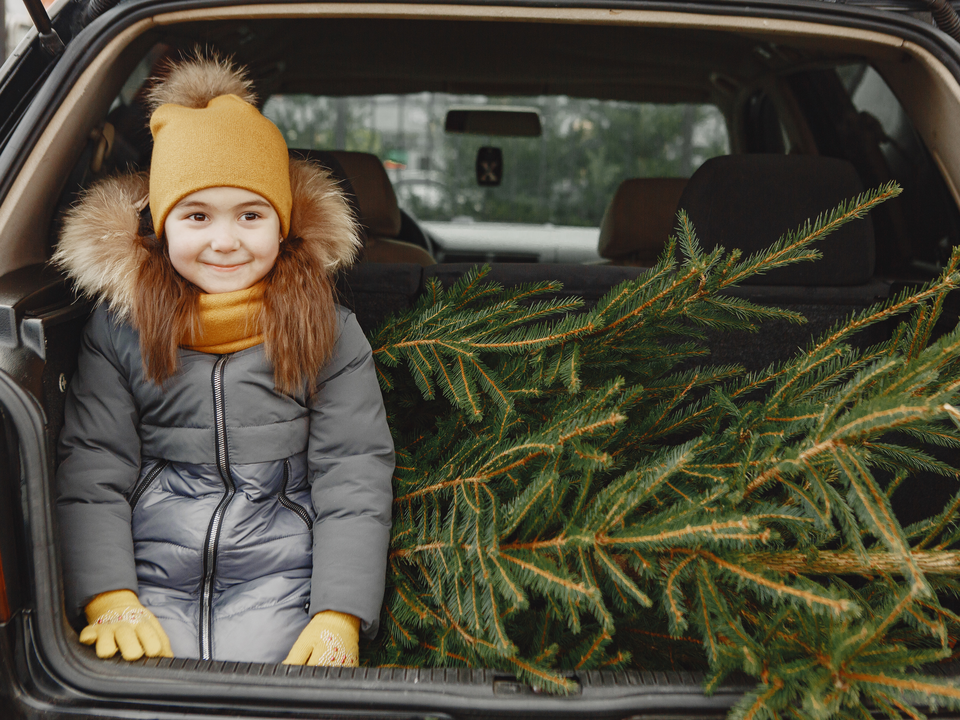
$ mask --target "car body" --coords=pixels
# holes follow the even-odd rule
[[[906,190],[901,200],[875,214],[876,256],[857,292],[871,301],[933,276],[960,236],[960,44],[936,25],[925,2],[888,2],[570,0],[317,2],[245,0],[64,0],[54,8],[51,32],[29,34],[0,70],[0,422],[0,716],[13,718],[334,717],[723,717],[745,690],[734,683],[705,696],[697,673],[632,670],[573,673],[581,691],[566,697],[551,696],[494,669],[436,668],[319,669],[188,660],[100,661],[78,643],[64,613],[52,482],[65,388],[75,367],[78,338],[90,305],[76,301],[64,279],[48,265],[62,211],[98,176],[146,163],[134,100],[147,72],[160,57],[198,45],[215,47],[249,66],[260,97],[431,97],[588,98],[626,103],[711,105],[724,121],[728,138],[724,153],[840,157],[854,165],[865,188],[896,178]],[[644,168],[626,162],[579,225],[524,218],[416,217],[448,195],[449,177],[396,173],[405,164],[380,148],[406,207],[390,241],[419,246],[443,261],[428,272],[443,279],[462,275],[464,264],[492,262],[502,278],[510,278],[514,263],[528,266],[521,279],[565,278],[571,292],[598,294],[614,281],[642,271],[639,263],[611,260],[596,249],[603,212],[618,185]],[[366,309],[360,319],[368,330],[398,305],[414,301],[428,273],[418,263],[368,263],[346,281],[341,294]],[[574,185],[588,195],[597,189],[575,152],[589,145],[584,123],[563,136],[550,157],[568,158],[571,172],[548,171],[562,207]],[[808,303],[842,304],[834,283],[802,290]],[[350,150],[349,142],[334,139],[328,150]],[[770,290],[765,300],[782,303],[784,295]],[[464,198],[483,195],[471,185]]]

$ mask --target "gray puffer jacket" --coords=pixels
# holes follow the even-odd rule
[[[124,588],[138,591],[143,604],[157,614],[177,657],[269,662],[281,662],[312,614],[328,608],[358,616],[367,634],[374,633],[382,599],[389,536],[393,450],[369,346],[353,315],[341,310],[342,331],[332,359],[319,376],[319,391],[309,398],[279,395],[261,345],[226,356],[182,350],[182,370],[161,389],[144,377],[137,332],[99,308],[86,328],[76,375],[71,384],[60,447],[59,512],[68,603],[79,608],[97,593]]]
[[[339,336],[331,359],[318,375],[317,390],[288,396],[275,391],[273,370],[261,344],[226,356],[180,349],[181,369],[161,387],[145,377],[137,331],[126,319],[122,293],[107,288],[106,300],[94,313],[84,332],[78,366],[67,397],[58,471],[58,505],[67,608],[77,614],[95,594],[129,588],[157,615],[178,657],[261,662],[281,662],[313,613],[331,609],[359,616],[363,635],[375,634],[382,600],[390,529],[394,451],[369,345],[352,313],[338,308]],[[85,289],[84,263],[63,258],[71,246],[62,242],[59,260]],[[136,199],[140,188],[136,184],[125,197]]]

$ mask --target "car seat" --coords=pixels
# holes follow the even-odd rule
[[[359,152],[341,151],[293,150],[293,154],[315,161],[328,168],[338,180],[353,205],[364,234],[364,247],[361,263],[412,263],[422,266],[434,265],[436,261],[427,250],[417,245],[399,240],[402,218],[395,192],[381,161],[374,154]]]
[[[863,185],[853,165],[844,160],[820,156],[757,154],[720,156],[708,160],[693,174],[681,196],[679,206],[685,209],[707,252],[717,246],[743,249],[744,257],[769,246],[782,234],[862,193]],[[824,255],[820,261],[795,264],[750,278],[745,284],[752,285],[853,287],[868,284],[874,276],[876,253],[872,220],[868,217],[863,220],[847,224],[814,246]]]
[[[780,236],[863,192],[862,182],[850,162],[821,156],[761,155],[727,155],[708,160],[691,176],[678,204],[687,212],[705,253],[719,246],[742,249],[744,259],[774,243]],[[891,284],[874,276],[875,242],[872,222],[869,217],[849,223],[814,244],[823,257],[815,262],[802,262],[750,277],[741,286],[728,290],[731,295],[799,312],[808,319],[802,326],[780,319],[765,322],[760,332],[707,332],[712,363],[740,363],[751,371],[793,356],[812,340],[839,322],[890,294]],[[855,337],[854,344],[866,346],[885,339],[887,328],[874,325]]]
[[[598,253],[610,264],[643,267],[653,267],[662,252],[668,237],[674,229],[677,205],[688,180],[683,178],[633,178],[622,181],[606,210],[601,223],[598,247]]]

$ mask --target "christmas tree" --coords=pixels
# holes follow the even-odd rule
[[[757,372],[710,364],[704,332],[757,328],[768,318],[803,321],[797,314],[724,294],[750,276],[819,256],[811,244],[900,191],[891,185],[866,193],[781,238],[765,252],[745,258],[736,250],[703,252],[688,219],[680,213],[677,232],[654,269],[613,289],[589,310],[578,300],[542,300],[558,286],[550,282],[506,289],[487,281],[479,268],[446,290],[435,279],[414,309],[388,321],[370,336],[397,446],[393,533],[380,638],[367,654],[370,665],[498,667],[551,692],[570,692],[573,672],[600,668],[693,669],[705,670],[708,693],[736,671],[748,674],[757,684],[732,711],[732,717],[867,717],[864,701],[892,717],[915,716],[918,705],[960,707],[960,690],[927,669],[949,657],[960,619],[948,606],[958,594],[960,496],[905,528],[892,510],[893,493],[918,493],[931,474],[956,479],[959,472],[940,456],[960,448],[960,330],[937,327],[947,294],[960,285],[960,252],[955,252],[938,279],[850,317],[789,360]],[[850,344],[858,331],[897,318],[891,339],[864,350]]]

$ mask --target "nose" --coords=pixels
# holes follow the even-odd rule
[[[214,223],[211,227],[210,248],[217,252],[230,252],[237,249],[240,245],[239,240],[230,223]]]

